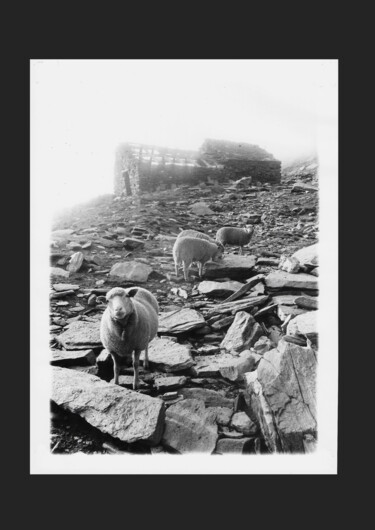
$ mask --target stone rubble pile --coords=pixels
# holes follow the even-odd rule
[[[211,454],[285,452],[310,452],[316,443],[315,382],[318,334],[317,194],[310,190],[300,194],[291,193],[292,186],[257,187],[248,182],[248,187],[239,186],[225,190],[212,187],[186,188],[122,199],[105,198],[92,208],[72,210],[71,217],[58,220],[51,237],[50,361],[53,366],[53,402],[63,409],[84,419],[95,430],[111,437],[102,451],[118,452],[138,450],[154,454],[199,452]],[[122,366],[119,385],[111,383],[113,376],[112,359],[100,342],[99,330],[101,316],[106,306],[105,294],[114,286],[128,287],[140,284],[157,296],[160,308],[158,336],[149,345],[149,372],[140,366],[141,385],[138,392],[130,391],[133,371],[130,364]],[[243,226],[256,222],[253,240],[240,257],[234,247],[227,249],[220,263],[208,263],[202,280],[198,279],[197,268],[191,267],[192,282],[175,277],[172,248],[179,231],[190,228],[201,230],[213,237],[221,226]]]

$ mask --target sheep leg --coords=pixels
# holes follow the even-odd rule
[[[177,278],[178,276],[178,271],[179,265],[176,261],[175,264],[175,272]]]
[[[183,267],[184,277],[185,281],[189,281],[189,269],[190,265],[187,265],[185,261],[183,263]]]
[[[203,264],[202,262],[198,262],[198,269],[199,277],[202,278]]]
[[[239,249],[239,254],[242,255],[243,251],[242,246],[240,246]]]
[[[149,365],[148,352],[148,344],[145,349],[144,363],[143,364],[144,368],[147,370],[149,369]]]
[[[133,390],[137,390],[139,387],[139,357],[141,352],[142,351],[138,350],[137,351],[133,351],[132,356],[132,360],[134,373],[133,384]]]
[[[117,355],[111,352],[111,355],[113,360],[114,378],[114,382],[115,384],[119,384],[119,380],[120,366],[118,360]]]

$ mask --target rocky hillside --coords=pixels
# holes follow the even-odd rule
[[[138,197],[118,198],[106,196],[68,211],[55,220],[51,240],[50,354],[53,376],[51,447],[52,452],[120,453],[125,452],[148,453],[217,453],[309,452],[314,449],[317,433],[315,406],[315,377],[318,342],[316,323],[318,303],[318,273],[316,249],[318,222],[318,199],[315,185],[304,189],[288,182],[272,187],[231,183],[226,187],[184,187]],[[122,366],[119,386],[112,384],[113,370],[111,357],[101,344],[99,336],[100,318],[106,306],[105,293],[114,286],[128,287],[139,285],[149,290],[157,297],[160,307],[158,336],[149,347],[150,371],[140,368],[141,387],[137,393],[132,390],[132,366]],[[202,281],[194,265],[190,271],[190,282],[175,276],[172,248],[177,235],[182,229],[198,229],[213,237],[222,225],[244,227],[249,224],[256,225],[252,240],[241,257],[236,247],[227,247],[221,263],[208,262]]]

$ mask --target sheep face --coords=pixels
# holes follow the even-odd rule
[[[213,261],[218,261],[223,258],[223,255],[224,249],[223,245],[219,244],[218,247],[218,249],[213,258]]]
[[[132,302],[131,297],[135,295],[137,291],[136,289],[131,289],[133,290],[127,292],[121,288],[113,288],[107,293],[106,298],[108,302],[108,305],[112,318],[116,320],[122,320],[132,314],[134,310]]]

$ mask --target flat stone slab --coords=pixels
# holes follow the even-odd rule
[[[122,241],[123,245],[128,249],[132,249],[143,248],[145,245],[145,241],[134,238],[124,238]]]
[[[287,335],[303,335],[307,337],[315,346],[318,340],[318,331],[317,327],[318,323],[318,310],[304,312],[304,313],[297,316],[290,321],[287,326]]]
[[[159,377],[154,379],[154,386],[160,391],[167,391],[182,387],[187,382],[187,378],[184,376],[174,376],[170,377]]]
[[[198,284],[198,291],[203,294],[214,296],[228,296],[233,293],[239,290],[245,284],[235,281],[220,282],[208,281],[204,281]]]
[[[155,337],[149,344],[148,355],[150,366],[155,369],[165,372],[176,372],[188,369],[189,368],[194,365],[194,361],[190,353],[191,347],[188,345],[178,343],[166,338],[161,338]],[[144,360],[144,352],[141,352],[140,360]]]
[[[243,255],[237,255],[232,253],[224,254],[224,258],[217,262],[206,262],[204,277],[209,280],[212,279],[228,277],[232,279],[244,279],[252,277],[252,270],[256,264],[257,257],[252,255],[247,256]]]
[[[233,408],[234,400],[227,398],[218,392],[216,391],[198,387],[196,388],[184,388],[178,393],[182,394],[185,399],[197,399],[203,401],[206,407],[224,407]]]
[[[70,276],[70,272],[66,270],[62,269],[58,267],[50,267],[50,275],[53,276],[67,278]]]
[[[53,284],[53,289],[57,292],[62,292],[71,290],[76,291],[74,290],[79,290],[80,286],[75,284],[57,283],[55,284]]]
[[[252,315],[244,311],[240,311],[236,313],[235,318],[223,340],[219,346],[227,351],[232,351],[239,352],[247,349],[253,345],[263,333],[261,326],[257,323]]]
[[[203,401],[198,399],[186,399],[169,407],[166,412],[165,428],[162,440],[163,445],[174,449],[181,453],[197,452],[211,454],[215,448],[218,436],[218,428],[214,416],[209,414],[206,409]]]
[[[50,362],[51,365],[56,366],[61,366],[84,365],[94,365],[96,362],[96,357],[92,349],[86,350],[70,351],[62,350],[58,350],[52,351],[52,359]]]
[[[138,393],[104,381],[98,377],[67,368],[53,367],[53,377],[52,400],[61,407],[80,416],[102,432],[129,443],[143,441],[156,446],[161,438],[164,424],[165,412],[165,407],[162,400]]]
[[[206,322],[203,316],[197,311],[192,309],[186,308],[159,314],[159,327],[158,332],[165,333],[172,333],[178,334],[198,329],[206,325]]]
[[[215,451],[215,454],[243,454],[250,453],[252,449],[254,444],[254,440],[250,438],[233,439],[227,438],[222,438],[218,440]]]
[[[315,297],[300,296],[295,298],[295,304],[299,307],[306,309],[313,310],[318,309],[318,299],[319,298]]]
[[[318,290],[318,282],[317,277],[309,274],[303,273],[299,273],[295,274],[289,273],[282,271],[272,271],[265,279],[265,283],[267,288],[274,289],[292,288],[297,289],[309,289]]]
[[[123,262],[117,263],[113,265],[109,273],[109,277],[113,279],[118,279],[124,281],[129,281],[142,283],[146,282],[149,276],[153,270],[150,266],[140,262],[134,261],[130,261],[128,262]]]
[[[79,321],[75,321],[71,323],[66,331],[56,337],[59,343],[67,350],[82,350],[101,347],[102,345],[100,338],[100,322],[99,320],[95,322]]]

